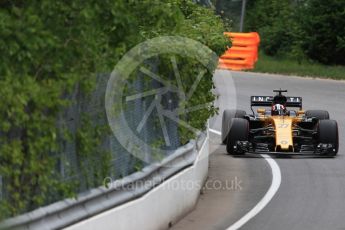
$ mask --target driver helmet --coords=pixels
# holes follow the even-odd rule
[[[284,105],[280,104],[276,104],[272,106],[272,115],[285,115],[286,113],[286,107]]]

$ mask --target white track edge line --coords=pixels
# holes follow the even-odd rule
[[[213,129],[209,129],[209,131],[218,135],[221,135],[221,132],[217,130]]]
[[[270,188],[268,190],[265,195],[256,205],[256,206],[252,209],[240,219],[229,227],[228,226],[227,230],[232,230],[239,229],[251,219],[257,215],[271,200],[277,192],[280,186],[281,182],[281,172],[279,167],[275,160],[270,157],[270,156],[264,154],[260,154],[267,162],[271,168],[272,172],[272,180]]]
[[[261,155],[267,162],[271,168],[272,174],[272,180],[270,188],[268,190],[262,199],[247,213],[241,218],[229,227],[228,226],[227,230],[235,230],[240,228],[259,213],[271,200],[277,192],[280,186],[281,182],[281,171],[278,164],[277,164],[275,160],[270,157],[270,156],[265,154],[261,154]],[[221,135],[221,134],[222,133],[217,130],[211,129],[209,129],[209,131],[216,134]]]

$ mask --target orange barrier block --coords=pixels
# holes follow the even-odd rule
[[[220,59],[219,62],[218,68],[225,69],[237,70],[250,69],[254,68],[254,63],[252,59],[243,59],[245,60],[237,59]]]
[[[232,42],[232,47],[225,52],[225,54],[220,57],[218,68],[234,70],[238,70],[253,69],[255,63],[258,59],[258,47],[260,42],[260,38],[258,33],[254,32],[248,33],[240,33],[224,32],[225,35],[229,36]]]

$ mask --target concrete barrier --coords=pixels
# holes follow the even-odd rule
[[[200,147],[196,149],[199,153],[193,165],[181,171],[165,181],[158,186],[139,198],[117,207],[101,213],[64,229],[69,230],[92,230],[97,229],[108,230],[124,230],[139,229],[143,230],[162,229],[167,229],[168,227],[193,209],[197,202],[201,190],[207,176],[209,160],[208,158],[209,152],[209,139],[207,134],[207,137]]]

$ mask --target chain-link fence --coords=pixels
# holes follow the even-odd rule
[[[104,102],[106,87],[109,78],[109,74],[101,74],[97,76],[96,88],[90,95],[86,96],[77,90],[72,94],[70,99],[73,103],[64,114],[63,123],[67,124],[68,129],[72,136],[76,136],[79,128],[83,125],[83,116],[87,116],[91,121],[91,127],[98,126],[108,126]],[[110,164],[109,177],[116,179],[126,176],[134,172],[139,170],[147,164],[146,162],[151,162],[161,159],[165,156],[161,156],[155,159],[149,149],[140,149],[146,155],[144,160],[135,157],[123,147],[111,132],[102,136],[100,145],[96,147],[102,149],[101,154],[110,153]],[[160,145],[164,146],[164,139],[160,124],[157,120],[157,115],[154,111],[144,122],[143,117],[155,95],[136,99],[126,103],[124,112],[128,125],[142,141],[151,145]],[[64,176],[64,180],[77,180],[80,184],[79,191],[83,191],[88,189],[87,183],[84,178],[93,175],[92,167],[88,169],[88,176],[85,176],[82,172],[80,162],[86,159],[81,159],[78,153],[78,143],[75,141],[64,141],[61,155],[64,160],[61,160],[59,164],[60,174]],[[174,150],[180,146],[177,123],[166,119],[165,122],[169,136],[169,146],[166,150]],[[135,80],[129,87],[129,92],[141,93],[146,90],[148,90],[147,85],[143,86],[145,77],[140,72]],[[167,93],[162,99],[162,105],[172,110],[177,106],[176,104],[168,103],[174,95]],[[151,80],[148,88],[155,89],[161,87],[159,82]],[[143,124],[139,132],[137,129],[140,123]],[[166,151],[167,155],[173,151]]]
[[[56,153],[50,153],[52,157],[56,160],[55,174],[63,184],[72,184],[75,193],[83,192],[103,184],[106,177],[110,177],[114,180],[121,178],[140,170],[151,162],[159,161],[181,146],[179,136],[177,123],[165,118],[166,129],[169,136],[169,146],[164,149],[165,156],[155,156],[151,149],[141,149],[141,153],[145,154],[145,159],[135,157],[122,146],[110,130],[105,109],[105,96],[107,84],[110,74],[99,74],[96,78],[94,90],[90,93],[84,93],[80,87],[76,87],[74,91],[65,96],[71,103],[70,106],[61,113],[58,119],[57,124],[61,133],[59,140],[60,151]],[[162,130],[156,113],[154,111],[143,123],[143,115],[148,109],[155,96],[155,95],[135,99],[129,102],[124,101],[125,105],[125,109],[124,113],[129,126],[141,140],[149,145],[165,146]],[[145,79],[142,73],[138,73],[137,78],[128,84],[129,92],[134,93],[142,93],[147,90],[161,87],[159,82],[149,78]],[[50,188],[47,192],[47,200],[43,203],[46,205],[65,197],[57,188]],[[175,96],[171,93],[166,93],[163,97],[161,103],[165,108],[173,110],[178,106],[176,100],[170,100]],[[6,200],[9,194],[6,191],[6,183],[0,175],[0,199]],[[90,145],[96,145],[89,149],[90,153],[84,154],[88,150],[80,145],[87,144],[80,141],[83,135],[91,135],[91,141]],[[92,142],[92,134],[100,141],[98,142]],[[141,122],[142,126],[138,132],[137,128]]]

